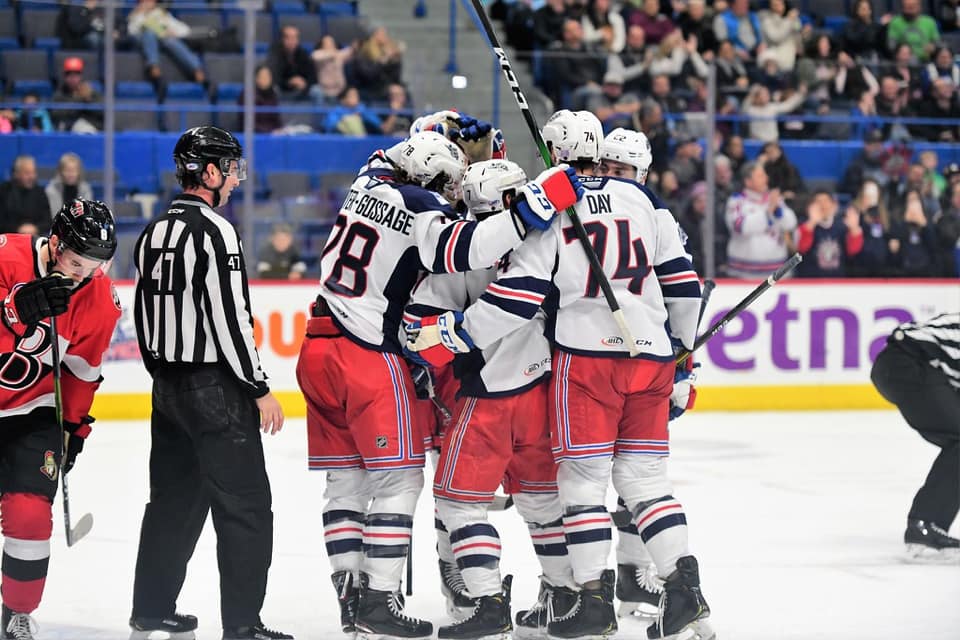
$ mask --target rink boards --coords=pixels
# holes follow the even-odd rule
[[[697,410],[815,410],[889,408],[869,382],[870,366],[894,327],[905,321],[928,318],[939,313],[960,311],[960,286],[956,280],[791,280],[772,288],[707,344],[696,356],[702,365],[699,370]],[[318,284],[252,283],[251,296],[257,343],[271,385],[289,416],[304,416],[306,407],[296,385],[295,366],[307,318],[307,307],[317,294]],[[133,283],[119,283],[117,288],[123,311],[102,371],[104,379],[92,412],[100,419],[137,419],[149,417],[151,382],[139,359],[133,319]],[[754,288],[755,283],[721,279],[713,294],[701,330],[705,330]]]

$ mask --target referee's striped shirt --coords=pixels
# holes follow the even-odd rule
[[[919,354],[933,366],[944,373],[953,387],[960,389],[960,313],[945,313],[924,322],[914,322],[901,324],[892,334],[893,339],[901,342],[903,346]]]
[[[225,363],[246,386],[253,397],[261,397],[269,391],[255,345],[247,278],[240,240],[234,227],[197,196],[183,194],[176,197],[165,214],[151,222],[138,239],[134,251],[137,274],[135,305],[135,322],[141,355],[148,370],[152,372],[166,364]]]

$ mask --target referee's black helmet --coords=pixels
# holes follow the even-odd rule
[[[201,184],[202,174],[208,163],[214,163],[225,176],[231,173],[230,161],[237,161],[237,178],[243,180],[246,176],[246,166],[242,157],[243,153],[241,144],[231,133],[218,127],[207,125],[192,128],[183,133],[177,142],[173,152],[178,182],[184,187],[197,186]]]
[[[50,233],[58,237],[61,247],[71,250],[85,258],[106,262],[112,258],[117,248],[116,228],[112,213],[103,202],[78,198],[64,204],[53,220]]]

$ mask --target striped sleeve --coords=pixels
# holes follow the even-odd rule
[[[524,236],[523,226],[510,211],[501,212],[481,222],[464,220],[452,221],[440,211],[417,213],[414,224],[416,240],[422,263],[429,270],[435,273],[450,273],[490,267],[503,255],[520,244]]]
[[[478,347],[485,348],[531,320],[535,316],[552,287],[553,268],[556,262],[557,246],[556,227],[543,232],[532,231],[522,245],[511,253],[499,278],[490,284],[476,302],[467,309],[463,325]]]
[[[203,248],[207,256],[207,271],[204,278],[206,311],[212,323],[212,330],[218,349],[237,377],[249,386],[249,393],[256,398],[266,395],[269,391],[254,340],[253,320],[250,305],[247,279],[240,241],[234,228],[223,218],[207,218],[210,222],[203,240]]]
[[[655,219],[657,226],[657,250],[653,260],[654,267],[662,292],[673,337],[679,339],[685,348],[690,349],[696,338],[701,292],[699,279],[684,249],[678,226],[674,218],[666,210],[658,210]]]

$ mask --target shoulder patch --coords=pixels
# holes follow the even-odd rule
[[[117,310],[122,310],[122,309],[118,293],[114,284],[111,282],[110,289],[112,298],[115,306]]]

